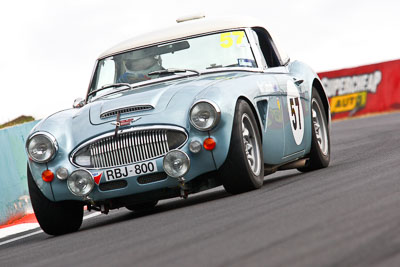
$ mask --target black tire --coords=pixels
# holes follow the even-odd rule
[[[313,87],[310,113],[311,119],[311,130],[312,134],[311,149],[309,155],[308,154],[309,159],[305,167],[299,168],[297,169],[302,172],[307,172],[327,167],[330,161],[330,131],[325,109],[322,101],[316,89]],[[321,142],[325,144],[321,146]],[[317,137],[317,132],[319,133]]]
[[[260,134],[257,123],[251,108],[246,101],[239,99],[236,105],[229,150],[227,158],[220,170],[220,176],[223,185],[226,191],[233,194],[241,193],[262,187],[264,178],[264,168],[262,146]],[[250,132],[247,139],[244,130]],[[250,143],[251,149],[247,148]],[[251,156],[253,156],[253,161],[251,160]],[[250,158],[245,154],[249,154]]]
[[[156,201],[151,201],[140,203],[129,205],[126,206],[127,209],[135,212],[139,212],[152,210],[157,204],[158,202],[158,200],[154,200]]]
[[[54,202],[47,199],[40,190],[33,178],[28,165],[27,170],[28,186],[32,205],[34,212],[40,226],[44,232],[50,235],[60,235],[77,231],[81,226],[83,218],[83,203],[75,201],[70,201]]]

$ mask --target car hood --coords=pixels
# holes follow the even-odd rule
[[[158,113],[165,111],[168,104],[175,95],[181,91],[188,91],[192,95],[196,95],[203,89],[208,87],[217,81],[209,77],[193,77],[189,78],[165,82],[145,86],[128,90],[107,95],[96,100],[86,107],[89,108],[90,120],[91,124],[96,125],[105,123],[116,120],[116,112],[108,117],[102,118],[101,115],[110,112],[119,110],[121,114],[120,119],[123,119],[135,117],[141,117]]]
[[[231,72],[229,73],[218,73],[186,78],[172,81],[148,85],[143,87],[125,91],[103,97],[96,100],[78,109],[70,109],[57,112],[42,120],[32,129],[31,134],[38,131],[44,131],[52,134],[56,139],[59,145],[59,150],[57,157],[62,158],[64,154],[68,154],[80,144],[92,138],[111,131],[115,130],[115,125],[110,123],[116,121],[116,115],[105,119],[99,118],[102,112],[112,109],[127,106],[149,104],[153,105],[154,109],[147,111],[142,111],[121,115],[120,120],[136,117],[140,117],[140,120],[133,124],[136,126],[156,124],[167,124],[190,129],[190,123],[188,119],[190,106],[197,100],[211,97],[212,99],[225,98],[230,99],[230,94],[227,93],[239,82],[236,78],[244,78],[255,74],[245,73]],[[220,107],[226,109],[225,104]],[[223,89],[226,93],[221,95]]]

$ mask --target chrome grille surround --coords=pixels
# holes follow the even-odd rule
[[[122,115],[122,114],[138,112],[142,111],[146,111],[154,109],[155,108],[151,105],[134,105],[136,106],[131,106],[123,107],[116,109],[106,111],[101,113],[100,117],[101,119],[105,119],[111,117],[116,116],[118,112]]]
[[[185,130],[179,127],[174,126],[156,125],[158,126],[140,127],[136,127],[128,129],[119,130],[117,139],[115,139],[115,132],[113,131],[88,141],[82,144],[71,153],[70,158],[71,163],[77,167],[83,167],[73,161],[75,154],[82,149],[89,147],[91,160],[94,166],[92,167],[84,167],[86,169],[99,169],[117,167],[158,158],[165,155],[169,150],[167,137],[167,133],[176,132],[182,133],[187,137],[178,148],[182,147],[188,141],[188,135]]]

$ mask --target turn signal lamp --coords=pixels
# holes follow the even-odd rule
[[[216,144],[215,140],[211,138],[208,138],[204,140],[203,145],[205,149],[210,151],[214,149],[216,145]]]
[[[51,182],[54,178],[54,174],[53,172],[49,170],[45,170],[44,172],[43,170],[42,177],[43,181],[47,182]]]

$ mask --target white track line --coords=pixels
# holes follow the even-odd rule
[[[101,214],[101,212],[97,212],[99,211],[95,212],[94,212],[87,215],[83,217],[83,220],[89,219],[93,217],[95,217]]]
[[[41,230],[34,232],[8,240],[1,242],[0,241],[0,246],[16,241],[22,239],[38,234],[44,232]],[[94,212],[83,217],[83,220],[89,219],[93,217],[95,217],[101,214],[101,212]],[[39,227],[39,224],[35,223],[29,225],[37,225],[33,228],[28,227],[22,228],[25,229],[20,232],[22,232],[26,231]],[[8,236],[11,235],[18,233],[19,232],[13,231],[11,231],[9,235],[8,233]],[[5,229],[7,229],[6,227]],[[21,227],[20,229],[21,231]]]
[[[41,230],[34,232],[18,237],[11,239],[6,241],[0,242],[0,246],[5,244],[13,242],[24,238],[38,234],[44,232]]]
[[[0,229],[0,239],[4,238],[8,236],[24,232],[34,229],[38,228],[40,224],[36,223],[20,223],[22,224],[15,225],[8,227]]]

